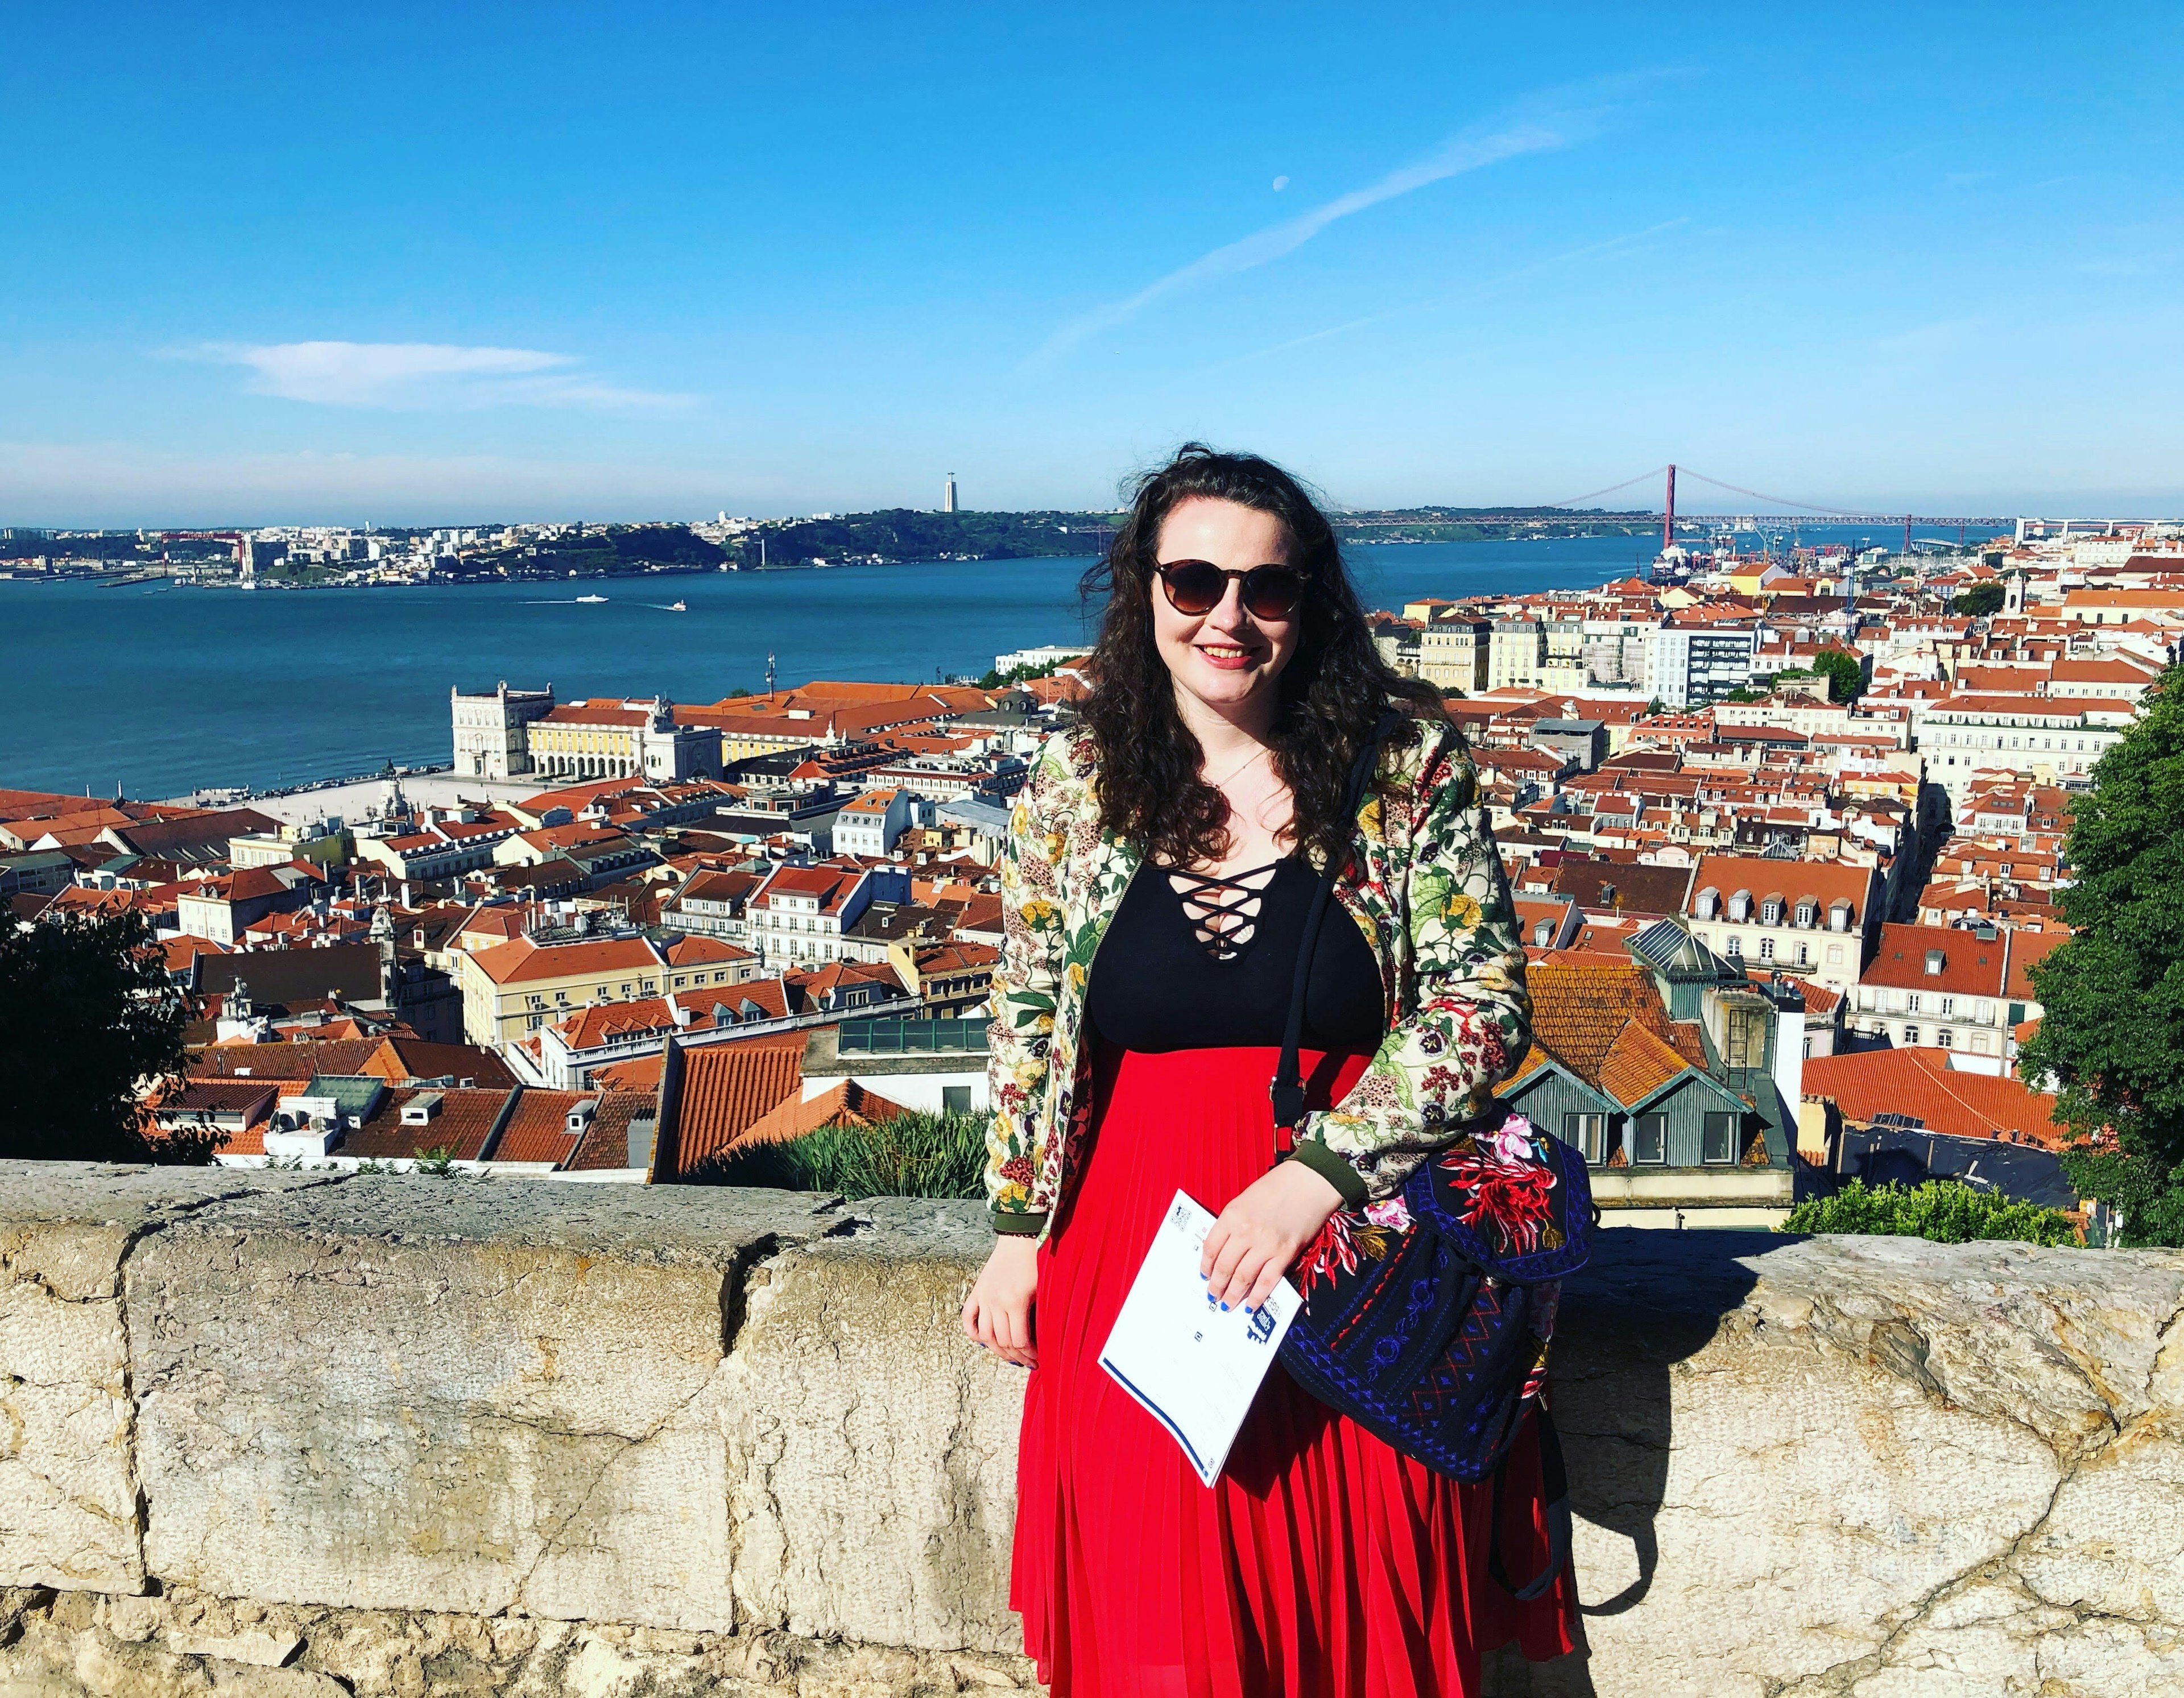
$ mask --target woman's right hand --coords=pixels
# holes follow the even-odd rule
[[[968,1337],[1006,1361],[1028,1368],[1037,1364],[1032,1328],[1032,1308],[1037,1281],[1037,1240],[1027,1235],[1000,1235],[967,1298],[961,1320]]]

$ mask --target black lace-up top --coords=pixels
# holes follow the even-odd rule
[[[1178,871],[1146,863],[1139,867],[1097,952],[1086,994],[1089,1015],[1102,1038],[1126,1049],[1154,1053],[1196,1048],[1279,1046],[1282,1041],[1304,921],[1318,880],[1306,862],[1295,855],[1225,878]],[[1384,1036],[1384,993],[1376,958],[1341,902],[1330,899],[1318,938],[1306,995],[1302,1047],[1328,1052],[1372,1054]]]

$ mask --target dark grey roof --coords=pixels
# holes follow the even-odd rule
[[[1634,914],[1674,915],[1680,912],[1691,876],[1691,869],[1615,861],[1566,859],[1557,867],[1552,888],[1558,894],[1574,896],[1585,908],[1616,910]]]
[[[1876,1127],[1866,1131],[1846,1127],[1842,1133],[1842,1169],[1873,1184],[1891,1182],[1916,1184],[1928,1178],[1948,1178],[2044,1206],[2067,1210],[2075,1208],[2080,1199],[2063,1169],[2058,1154],[2042,1147],[1992,1139],[1958,1137],[1921,1130]]]
[[[381,995],[380,961],[376,944],[363,943],[322,948],[253,951],[196,956],[198,991],[226,994],[239,980],[246,985],[254,1003],[276,1004],[336,996],[352,1000],[370,1000]]]

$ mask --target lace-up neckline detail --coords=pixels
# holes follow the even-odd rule
[[[1177,868],[1162,868],[1190,922],[1195,938],[1211,961],[1225,966],[1241,959],[1256,940],[1264,893],[1283,863],[1279,860],[1229,876],[1205,874]]]

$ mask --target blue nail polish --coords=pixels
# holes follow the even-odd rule
[[[1226,1301],[1223,1301],[1220,1305],[1221,1312],[1228,1312],[1230,1306]]]

